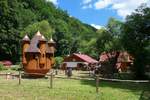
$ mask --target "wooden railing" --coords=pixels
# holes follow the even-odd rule
[[[21,82],[22,79],[22,76],[29,75],[29,76],[34,75],[44,76],[48,76],[50,81],[49,82],[49,87],[52,88],[53,88],[53,83],[54,73],[52,72],[46,74],[38,73],[27,73],[19,71],[19,73],[18,74],[10,73],[0,73],[0,76],[4,76],[6,80],[7,79],[8,80],[9,79],[13,79],[17,78],[18,80],[18,84],[21,85],[22,84],[22,80]]]

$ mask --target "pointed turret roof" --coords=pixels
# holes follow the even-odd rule
[[[34,35],[38,36],[42,36],[39,30],[38,30],[36,34]]]
[[[39,44],[41,41],[46,43],[46,53],[54,53],[55,51],[56,50],[52,47],[49,47],[49,46],[46,41],[45,37],[39,32],[41,31],[38,31],[31,40],[30,45],[26,52],[36,53],[40,53]],[[48,43],[53,44],[55,44],[54,40],[51,38]],[[28,36],[25,36],[25,40],[26,39],[28,38],[29,40]]]
[[[28,52],[40,52],[40,49],[38,47],[39,41],[46,41],[45,37],[39,32],[41,31],[38,31],[31,40],[30,46],[27,51]]]
[[[39,41],[46,41],[45,37],[42,35],[39,39]]]
[[[45,37],[39,32],[41,31],[38,31],[33,38],[35,37],[40,41],[46,41]]]
[[[48,43],[52,43],[55,44],[55,41],[51,38],[48,42]]]
[[[23,41],[30,41],[30,40],[27,34],[26,34],[22,40]]]

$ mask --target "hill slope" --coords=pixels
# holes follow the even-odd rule
[[[73,17],[70,17],[66,11],[61,10],[61,9],[56,7],[50,2],[48,2],[44,0],[2,0],[4,1],[0,1],[0,30],[0,60],[4,59],[8,59],[12,60],[16,62],[20,56],[20,41],[24,34],[28,33],[30,37],[38,30],[42,31],[42,33],[46,33],[47,34],[43,34],[49,39],[52,35],[57,44],[57,49],[56,56],[60,56],[67,55],[67,54],[80,51],[86,53],[88,53],[92,55],[94,55],[87,50],[87,49],[89,45],[86,44],[96,37],[96,29],[84,23]]]

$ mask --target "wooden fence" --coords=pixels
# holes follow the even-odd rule
[[[35,75],[48,76],[49,80],[49,87],[52,88],[53,88],[53,83],[54,73],[52,72],[49,73],[45,75],[46,74],[36,73],[26,73],[19,71],[19,73],[18,74],[10,73],[0,73],[0,76],[3,76],[6,80],[11,79],[18,79],[18,84],[21,85],[22,83],[21,79],[22,81],[22,76],[29,75],[30,76],[31,75]]]

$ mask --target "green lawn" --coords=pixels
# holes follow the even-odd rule
[[[95,91],[95,83],[94,81],[86,80],[77,80],[71,79],[55,78],[54,81],[54,85],[53,89],[50,89],[49,86],[49,79],[24,79],[23,78],[22,83],[19,87],[18,82],[18,80],[16,79],[12,79],[8,80],[1,78],[0,79],[0,100],[150,100],[150,84],[127,83],[113,82],[107,82],[101,81],[99,85],[100,92],[97,94]]]
[[[12,79],[6,80],[4,76],[0,76],[0,100],[150,100],[150,83],[145,84],[139,83],[115,82],[111,82],[101,81],[99,85],[99,89],[100,91],[97,95],[95,87],[95,81],[93,80],[88,80],[86,79],[91,79],[89,76],[88,72],[78,71],[73,71],[73,78],[82,78],[82,80],[68,79],[66,77],[62,71],[59,71],[59,75],[56,76],[62,78],[56,78],[55,77],[53,85],[54,83],[53,89],[48,88],[50,87],[49,79],[28,79],[26,78],[22,79],[21,85],[18,85],[18,79]],[[1,71],[1,73],[14,73],[18,74],[18,71],[6,70],[5,71]]]

